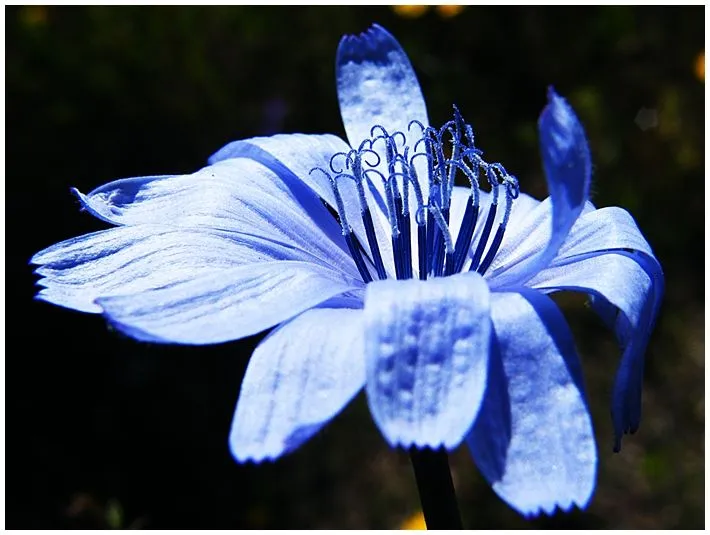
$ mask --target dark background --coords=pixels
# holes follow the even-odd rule
[[[433,125],[445,121],[454,102],[473,126],[489,161],[500,161],[520,179],[522,189],[541,198],[546,194],[537,148],[536,121],[550,83],[571,102],[585,125],[594,159],[593,201],[599,206],[620,205],[633,214],[664,267],[668,292],[648,351],[642,429],[625,440],[621,454],[612,454],[608,399],[618,355],[613,339],[577,298],[565,303],[583,360],[599,447],[598,487],[588,510],[527,523],[492,493],[463,449],[453,456],[455,480],[466,527],[701,528],[704,516],[704,151],[704,16],[703,7],[487,8],[222,7],[218,8],[52,7],[31,6],[6,8],[6,356],[6,522],[8,528],[131,527],[160,528],[396,528],[419,509],[416,490],[406,454],[388,449],[369,417],[363,395],[321,433],[296,452],[272,464],[239,466],[228,455],[227,434],[245,363],[260,337],[203,349],[140,344],[109,331],[101,318],[33,301],[35,277],[27,263],[33,252],[61,240],[106,226],[80,210],[68,187],[87,191],[110,180],[132,176],[192,172],[205,164],[207,156],[230,140],[277,132],[342,133],[334,82],[334,56],[340,36],[380,22],[399,39],[417,69]]]

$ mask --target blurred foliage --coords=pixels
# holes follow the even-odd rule
[[[406,454],[386,448],[370,418],[362,395],[322,432],[296,452],[273,464],[239,466],[230,458],[225,441],[247,358],[260,337],[209,348],[159,347],[129,341],[108,330],[101,319],[32,301],[34,279],[26,260],[42,246],[105,226],[79,210],[67,189],[73,185],[84,191],[118,177],[194,171],[226,141],[277,132],[342,132],[334,83],[334,54],[341,34],[361,31],[378,21],[400,39],[419,75],[433,124],[442,123],[455,102],[476,130],[478,146],[519,177],[523,190],[541,198],[547,193],[537,151],[536,121],[550,83],[571,102],[586,126],[594,161],[593,201],[599,206],[619,205],[633,213],[667,272],[667,291],[661,317],[648,349],[642,426],[637,435],[625,438],[622,453],[612,454],[608,400],[618,352],[613,340],[577,298],[562,298],[582,353],[599,445],[598,489],[588,511],[526,521],[500,501],[483,481],[464,449],[453,455],[454,478],[467,528],[700,528],[704,518],[704,197],[704,31],[702,7],[440,7],[406,13],[404,7],[6,7],[6,218],[7,336],[7,526],[14,528],[138,527],[161,528],[391,528],[400,526],[420,508]]]

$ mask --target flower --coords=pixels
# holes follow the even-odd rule
[[[486,162],[460,112],[438,130],[429,126],[423,95],[405,52],[388,32],[376,25],[360,36],[345,36],[338,47],[336,66],[338,96],[349,145],[333,135],[278,135],[232,142],[211,157],[208,166],[191,175],[138,177],[111,182],[85,195],[73,190],[87,211],[117,227],[63,241],[36,254],[31,260],[41,277],[39,299],[85,312],[100,313],[117,329],[139,340],[160,343],[205,344],[235,340],[276,327],[256,348],[245,374],[232,426],[230,448],[237,461],[274,459],[300,446],[333,418],[364,386],[375,423],[391,446],[453,448],[465,442],[483,475],[506,502],[525,515],[586,506],[594,489],[597,458],[593,430],[571,332],[549,293],[568,289],[590,295],[594,310],[612,327],[623,349],[611,403],[617,450],[623,433],[635,431],[639,423],[644,352],[663,292],[662,270],[631,216],[619,207],[596,209],[588,200],[591,164],[583,128],[569,105],[551,89],[539,122],[541,150],[550,196],[541,202],[519,192],[518,181],[499,164]],[[471,182],[468,188],[453,185],[457,175]]]

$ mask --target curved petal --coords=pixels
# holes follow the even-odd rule
[[[591,178],[591,157],[582,125],[567,102],[551,88],[548,91],[548,105],[543,111],[539,120],[540,139],[543,164],[553,205],[553,220],[552,237],[542,258],[554,256],[581,212],[588,198]],[[541,266],[547,263],[541,260]]]
[[[111,324],[128,335],[141,340],[162,343],[203,344],[219,343],[245,337],[262,331],[284,321],[337,295],[362,289],[362,283],[331,270],[314,264],[294,261],[276,261],[231,268],[164,287],[135,294],[101,298],[96,301]]]
[[[529,281],[530,285],[545,291],[569,290],[583,292],[592,296],[595,309],[614,330],[623,352],[615,380],[612,404],[612,415],[616,437],[614,449],[619,451],[622,434],[637,431],[641,416],[641,395],[645,350],[660,307],[664,288],[664,281],[661,267],[629,214],[621,209],[615,208],[596,211],[580,219],[579,228],[575,227],[568,240],[551,266]]]
[[[513,209],[499,250],[486,274],[486,278],[493,289],[501,289],[522,286],[540,270],[536,263],[552,238],[553,200],[549,197],[538,203],[525,202],[525,208],[516,211],[516,201],[513,205]],[[588,214],[596,211],[594,205],[587,201],[579,217],[560,249],[564,249],[569,241],[577,239],[576,231],[586,225],[585,219]],[[554,257],[548,264],[555,262]]]
[[[349,273],[356,273],[356,269],[335,221],[313,193],[301,183],[285,180],[278,174],[257,162],[246,158],[239,158],[220,162],[188,175],[130,178],[109,183],[94,190],[87,195],[76,192],[85,207],[93,214],[111,223],[120,225],[160,224],[192,228],[210,228],[249,234],[277,242],[288,243],[309,253],[327,265],[335,265]]]
[[[337,153],[347,153],[351,148],[340,139],[331,135],[316,135],[290,134],[254,138],[230,143],[212,156],[209,160],[211,164],[229,158],[249,158],[267,167],[289,184],[305,184],[333,209],[338,211],[338,207],[330,180],[325,173],[312,170],[321,169],[332,176],[336,174],[331,167],[331,160]],[[370,251],[362,218],[358,192],[353,181],[344,179],[336,182],[343,202],[346,218],[367,254],[372,258]],[[394,273],[394,266],[390,233],[386,225],[387,220],[384,211],[384,202],[375,200],[371,192],[366,189],[366,196],[369,205],[374,212],[373,219],[385,265]]]
[[[410,280],[372,282],[367,286],[365,301],[365,350],[367,362],[367,392],[369,405],[375,421],[388,442],[392,445],[453,449],[462,441],[475,419],[485,388],[490,333],[489,294],[487,286],[480,275],[472,272],[444,278],[437,278],[426,281]]]
[[[240,391],[229,440],[232,454],[239,461],[274,459],[297,448],[337,415],[362,387],[365,381],[365,364],[363,343],[362,312],[358,310],[317,308],[307,311],[272,332],[256,349],[250,360]]]
[[[570,331],[560,311],[549,298],[535,291],[523,289],[520,293],[492,293],[491,298],[491,311],[498,351],[491,351],[491,367],[485,400],[467,443],[480,470],[499,496],[524,515],[551,514],[558,507],[567,511],[574,505],[585,508],[594,490],[597,458],[591,419],[588,409],[582,382],[582,372]]]
[[[542,113],[539,122],[540,141],[543,162],[550,194],[551,216],[548,220],[539,222],[526,237],[531,238],[536,244],[546,239],[544,245],[530,250],[530,256],[523,262],[517,263],[515,271],[507,274],[519,283],[529,278],[549,264],[555,256],[577,219],[585,208],[588,198],[591,175],[591,160],[583,127],[567,102],[550,88],[548,92],[548,104]],[[513,227],[512,220],[507,227]],[[512,280],[505,285],[513,285]],[[501,265],[500,261],[493,264]],[[491,273],[496,269],[492,266]],[[525,236],[519,232],[518,236]]]
[[[190,229],[159,225],[139,225],[118,227],[81,236],[58,243],[34,255],[30,262],[41,266],[35,272],[43,277],[37,284],[43,287],[37,298],[62,306],[90,313],[99,313],[103,310],[93,301],[99,297],[130,294],[169,286],[210,274],[220,277],[224,270],[242,265],[277,260],[293,260],[318,262],[318,259],[291,245],[239,233],[219,231],[207,228]]]

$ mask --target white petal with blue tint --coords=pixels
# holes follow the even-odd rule
[[[615,382],[612,413],[616,438],[615,448],[619,449],[621,434],[635,431],[639,424],[641,412],[641,393],[644,353],[657,315],[664,290],[663,273],[649,246],[630,215],[623,209],[611,207],[588,212],[579,218],[550,266],[528,281],[527,285],[546,291],[568,290],[588,293],[594,300],[594,309],[599,312],[615,331],[623,352],[622,358]]]
[[[37,298],[80,311],[99,313],[103,309],[93,301],[99,297],[132,294],[170,286],[209,274],[222,278],[225,270],[243,265],[279,260],[318,261],[307,253],[290,245],[240,233],[219,231],[206,228],[190,229],[159,225],[140,225],[119,227],[82,236],[58,243],[38,253],[31,259],[31,263],[42,265],[35,272],[43,277],[37,283],[43,287]]]
[[[362,310],[316,308],[307,311],[281,326],[264,339],[252,355],[242,384],[230,435],[230,448],[237,461],[274,459],[298,447],[338,414],[362,387],[365,381],[365,363],[363,343]]]
[[[407,280],[373,282],[367,286],[365,301],[365,350],[367,362],[367,378],[366,389],[371,412],[386,440],[392,445],[453,449],[462,441],[475,419],[485,387],[490,333],[489,292],[484,280],[477,273],[467,273],[444,278],[431,279],[427,281]]]
[[[192,228],[208,228],[239,232],[286,244],[307,251],[327,265],[336,265],[347,272],[358,273],[348,254],[337,224],[313,192],[297,179],[286,179],[256,161],[240,158],[220,162],[189,175],[124,179],[106,184],[85,195],[78,194],[88,210],[109,222],[120,225],[161,224]]]
[[[413,124],[410,136],[409,122],[416,120],[426,127],[428,123],[426,106],[417,77],[407,56],[395,38],[379,25],[375,25],[358,36],[344,36],[339,45],[336,58],[336,81],[341,114],[348,140],[353,148],[358,148],[363,140],[370,138],[372,128],[377,125],[382,127],[391,135],[398,131],[404,134],[408,141],[416,140],[421,132],[419,127]],[[428,184],[425,165],[422,158],[415,162],[425,198],[428,194]],[[384,171],[385,158],[384,143],[378,142],[371,147],[380,154],[382,165],[380,169]],[[413,150],[413,141],[408,145]]]
[[[569,290],[587,293],[595,299],[595,309],[603,314],[599,309],[600,300],[613,307],[612,324],[623,352],[621,361],[615,381],[612,408],[612,414],[616,438],[614,447],[618,451],[623,433],[634,432],[638,427],[641,415],[641,391],[643,376],[645,350],[657,316],[663,292],[663,279],[660,267],[653,258],[641,253],[613,252],[604,254],[588,254],[576,258],[574,262],[548,269],[538,275],[530,284],[543,291]]]
[[[591,160],[583,127],[567,102],[550,88],[548,92],[548,104],[541,114],[538,125],[542,157],[550,196],[551,208],[551,219],[542,226],[538,225],[530,235],[531,239],[538,241],[545,237],[549,237],[543,248],[535,248],[534,252],[527,262],[519,264],[515,270],[515,278],[525,280],[549,264],[556,254],[577,219],[584,209],[588,198],[591,175]]]
[[[516,212],[517,199],[514,204],[509,223],[500,248],[486,274],[486,278],[493,289],[501,289],[523,285],[539,271],[556,260],[552,257],[547,258],[545,267],[538,262],[552,238],[553,200],[549,197],[538,203],[525,202],[525,207]],[[575,228],[581,225],[585,215],[596,210],[591,202],[586,202],[580,216],[573,227],[568,237],[575,232]],[[565,243],[560,247],[565,247]]]
[[[226,269],[216,274],[204,275],[162,288],[130,295],[102,298],[96,300],[111,324],[128,335],[141,340],[162,343],[201,344],[218,343],[234,340],[260,332],[290,318],[339,294],[361,290],[362,283],[332,270],[311,263],[291,261],[276,261]]]
[[[398,130],[407,135],[410,120],[417,120],[428,126],[426,106],[416,75],[406,54],[395,39],[380,26],[375,24],[370,29],[358,36],[344,36],[338,48],[336,60],[336,80],[342,118],[350,144],[355,148],[365,139],[370,138],[370,131],[374,125],[381,125],[391,134]]]
[[[347,153],[351,148],[340,139],[331,135],[315,135],[292,134],[253,138],[228,144],[210,158],[210,162],[217,162],[226,158],[245,157],[253,159],[265,166],[289,183],[303,182],[333,209],[338,210],[332,186],[327,176],[322,172],[313,169],[319,168],[328,172],[333,176],[337,174],[331,170],[331,158],[338,153]],[[343,202],[346,218],[367,254],[371,255],[361,215],[362,209],[354,182],[348,179],[339,179],[337,183]],[[384,201],[380,198],[376,200],[367,187],[365,193],[369,205],[373,210],[373,220],[380,244],[380,249],[390,272],[394,274],[394,267],[390,234],[386,218]],[[343,165],[343,161],[340,157],[333,160],[336,170]]]
[[[551,514],[558,507],[567,511],[574,505],[585,507],[590,499],[595,485],[597,458],[592,425],[582,382],[582,372],[570,331],[558,308],[548,297],[532,290],[523,290],[523,293],[492,293],[491,310],[497,346],[490,359],[501,359],[502,367],[493,360],[485,400],[467,443],[480,470],[501,498],[525,515],[535,515],[542,511]]]

